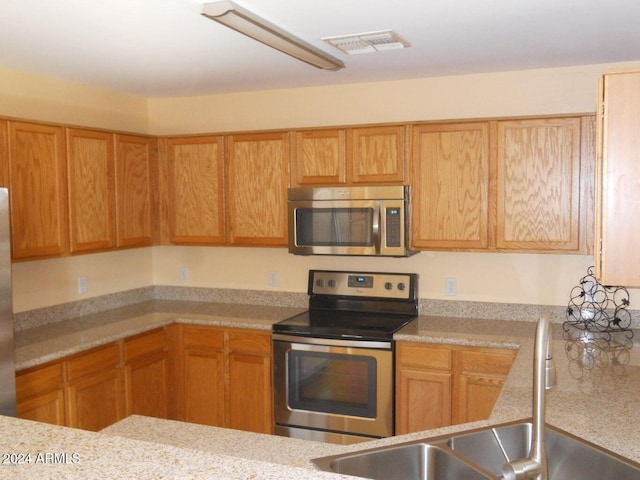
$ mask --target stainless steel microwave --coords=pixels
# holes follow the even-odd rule
[[[359,186],[348,187],[290,188],[288,192],[289,253],[301,255],[360,255],[405,257],[417,252],[409,250],[410,186]]]

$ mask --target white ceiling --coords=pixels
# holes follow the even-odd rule
[[[319,70],[263,45],[200,15],[201,5],[209,0],[0,0],[0,67],[54,77],[145,97],[183,96],[267,89],[339,84],[511,70],[631,61],[640,59],[640,0],[236,0],[239,4],[343,61],[347,68],[334,72]],[[359,33],[392,29],[410,42],[412,48],[348,56],[321,41],[321,37]]]

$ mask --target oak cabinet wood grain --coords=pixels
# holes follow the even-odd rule
[[[123,345],[124,371],[125,416],[134,414],[161,418],[171,418],[171,397],[170,386],[172,382],[170,365],[171,361],[166,329],[163,328],[144,333],[125,340]]]
[[[479,251],[591,253],[593,249],[593,194],[595,155],[595,125],[593,115],[580,116],[437,123],[414,125],[412,132],[411,181],[412,185],[412,246],[417,249]]]
[[[67,418],[68,426],[86,430],[97,431],[124,418],[124,406],[123,381],[120,347],[116,342],[69,358],[65,363],[67,379],[66,388],[67,410]]]
[[[171,138],[167,139],[167,208],[169,215],[169,241],[174,244],[219,245],[225,243],[224,186],[224,136],[204,136],[202,137],[191,137]]]
[[[114,137],[113,133],[72,128],[68,128],[66,132],[68,163],[69,211],[70,235],[70,251],[73,253],[106,250],[116,246],[115,183]]]
[[[64,129],[58,126],[12,121],[8,121],[8,151],[11,212],[12,256],[16,260],[59,256],[67,254],[69,247],[66,172],[66,155]]]
[[[437,345],[409,342],[397,342],[396,377],[396,433],[401,434],[474,421],[488,418],[501,391],[516,354],[515,350],[478,347],[464,347],[452,345]]]
[[[271,338],[269,332],[238,329],[184,325],[182,329],[182,380],[182,419],[191,422],[263,433],[271,433],[273,429],[272,398],[272,371]]]
[[[54,362],[43,366],[36,367],[20,372],[16,376],[17,417],[62,426],[66,425],[63,367],[61,362]]]
[[[636,220],[640,203],[640,180],[637,157],[640,150],[640,71],[621,71],[606,73],[600,80],[598,106],[597,189],[596,211],[597,218],[595,258],[596,276],[603,285],[619,285],[629,287],[640,287],[640,260],[635,252],[640,238],[640,226]]]
[[[413,127],[413,154],[411,178],[413,183],[412,198],[412,235],[414,248],[459,248],[486,249],[489,245],[489,220],[491,175],[490,162],[490,131],[488,122],[471,123],[427,124]]]
[[[153,240],[152,219],[153,208],[152,185],[152,163],[155,157],[154,138],[139,136],[115,134],[116,176],[117,246],[122,247],[131,247],[151,245]]]
[[[227,136],[227,197],[228,239],[230,245],[261,246],[286,246],[288,233],[287,220],[287,193],[289,173],[290,139],[290,132],[274,132],[270,133],[242,134]]]
[[[398,342],[396,353],[396,434],[403,434],[447,426],[451,424],[452,388],[452,353],[449,348],[409,342]]]
[[[331,186],[369,184],[403,184],[406,180],[405,170],[408,135],[406,125],[381,125],[368,127],[358,127],[296,131],[294,137],[294,155],[291,162],[291,184],[299,186]]]
[[[501,249],[528,250],[558,250],[579,251],[580,170],[581,150],[581,121],[579,117],[500,121],[497,125],[497,227],[496,246]]]
[[[508,374],[511,368],[516,354],[516,350],[481,348],[463,349],[455,351],[456,358],[455,362],[452,417],[453,424],[465,423],[488,418],[501,392]]]

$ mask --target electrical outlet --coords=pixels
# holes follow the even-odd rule
[[[77,278],[77,282],[78,294],[83,295],[87,293],[87,280],[85,275],[82,275]]]
[[[457,294],[457,279],[452,277],[445,279],[445,295],[447,296],[451,296],[455,297]]]
[[[277,287],[278,285],[278,275],[277,271],[270,271],[269,274],[269,286],[272,287]]]
[[[180,270],[180,281],[183,282],[188,282],[189,276],[189,269],[186,267],[181,267]]]

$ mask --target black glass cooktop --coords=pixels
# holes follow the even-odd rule
[[[371,340],[391,340],[394,333],[415,319],[416,315],[383,314],[339,311],[318,311],[314,310],[302,313],[273,325],[273,333],[325,338]]]

